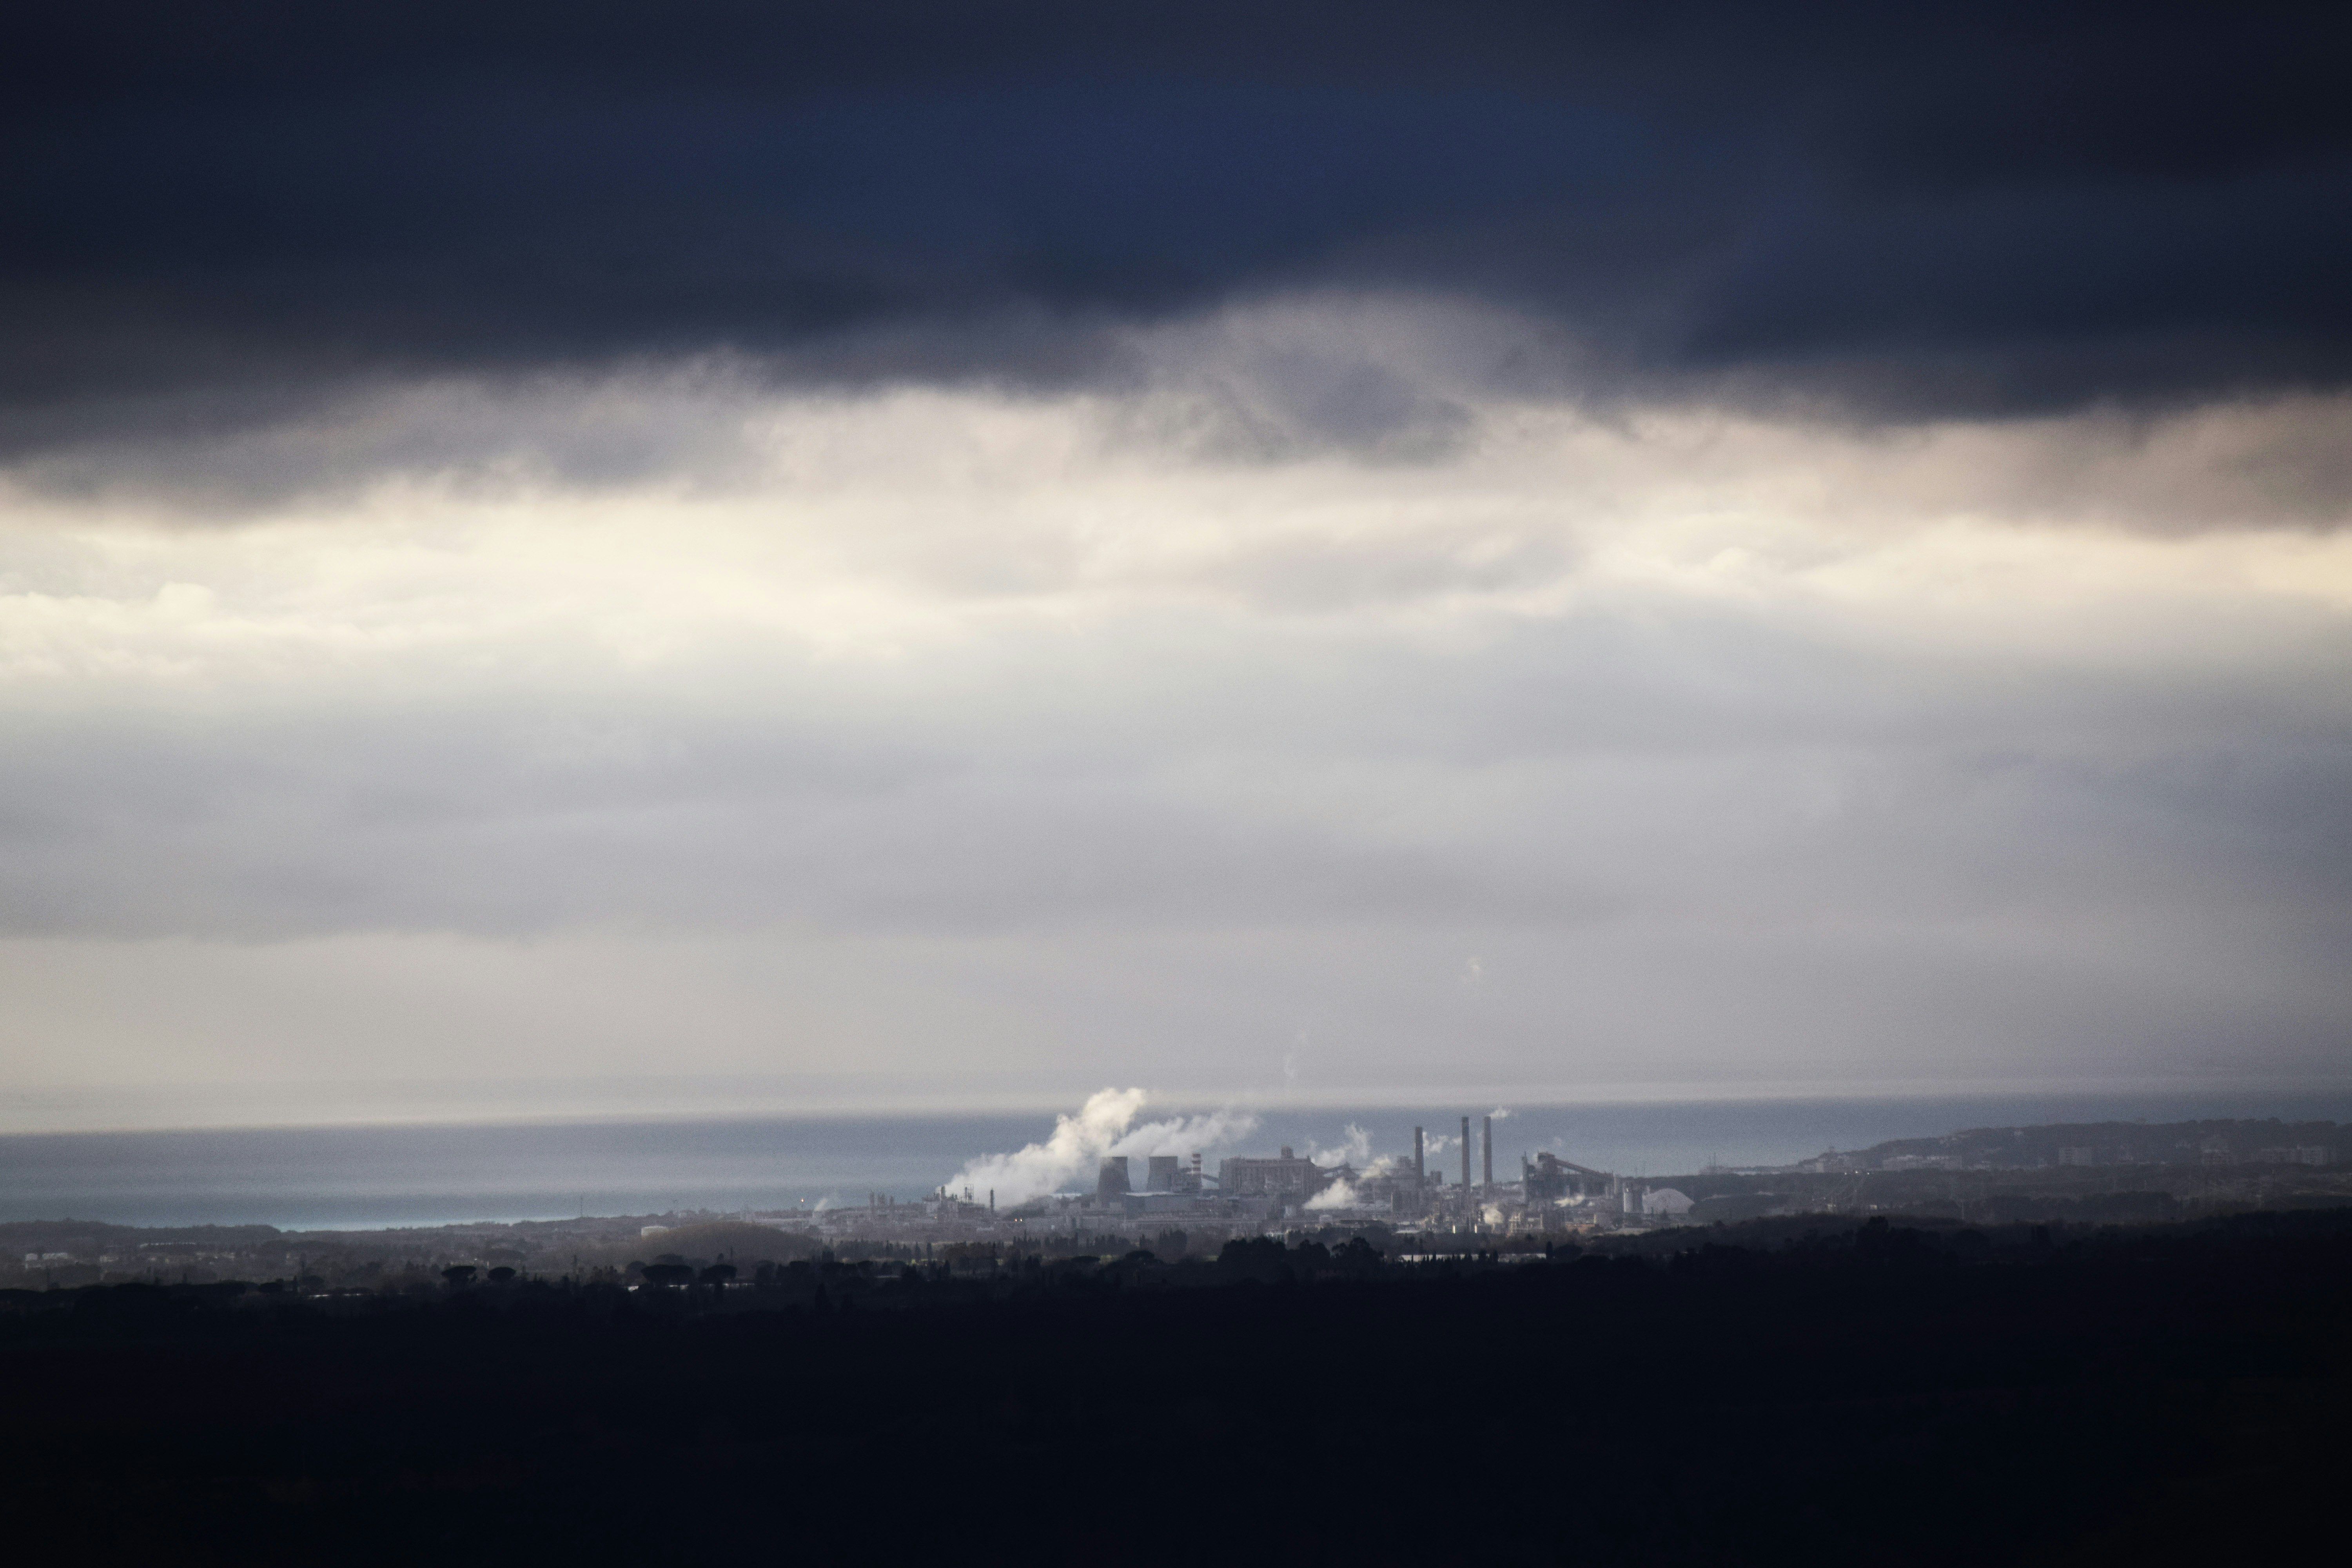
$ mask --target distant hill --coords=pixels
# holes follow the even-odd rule
[[[12,1252],[69,1251],[92,1254],[110,1247],[134,1247],[144,1245],[173,1245],[223,1247],[257,1246],[278,1239],[283,1233],[268,1225],[142,1227],[64,1218],[0,1223],[0,1257]]]
[[[2212,1120],[2160,1123],[2117,1121],[1969,1129],[1937,1137],[1887,1141],[1859,1151],[1829,1152],[1801,1163],[1800,1169],[1822,1172],[1924,1169],[2027,1169],[2076,1165],[2331,1165],[2352,1151],[2352,1130],[2329,1121],[2287,1121],[2274,1118],[2260,1120]]]

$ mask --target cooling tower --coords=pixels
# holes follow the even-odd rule
[[[1102,1162],[1102,1173],[1095,1178],[1095,1202],[1105,1205],[1115,1204],[1132,1191],[1127,1181],[1127,1155],[1114,1154]]]

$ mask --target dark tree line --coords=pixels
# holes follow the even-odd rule
[[[2347,1445],[2352,1210],[2139,1227],[1763,1224],[1651,1237],[1616,1248],[1401,1265],[1361,1238],[1239,1241],[1211,1260],[995,1258],[988,1270],[820,1259],[688,1272],[667,1287],[484,1279],[430,1296],[306,1297],[225,1286],[16,1292],[0,1304],[0,1376],[15,1416],[0,1443],[0,1497],[26,1546],[55,1531],[77,1561],[835,1561],[844,1557],[1239,1562],[1290,1557],[1563,1563],[2145,1563],[2301,1555],[2345,1533],[2329,1511]]]

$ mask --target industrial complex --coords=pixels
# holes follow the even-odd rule
[[[1194,1249],[1230,1239],[1307,1227],[1381,1226],[1407,1246],[1418,1236],[1454,1248],[1479,1237],[1550,1237],[1642,1228],[1679,1220],[1693,1205],[1684,1193],[1572,1163],[1549,1152],[1521,1157],[1513,1179],[1496,1180],[1493,1117],[1480,1118],[1474,1170],[1472,1118],[1460,1118],[1458,1168],[1450,1173],[1430,1158],[1426,1131],[1416,1126],[1411,1152],[1370,1160],[1361,1170],[1346,1162],[1322,1165],[1284,1145],[1276,1154],[1225,1157],[1209,1170],[1202,1152],[1101,1157],[1091,1188],[1000,1206],[995,1193],[940,1188],[916,1203],[874,1194],[865,1206],[823,1210],[802,1220],[814,1235],[872,1240],[1038,1243],[1114,1235],[1144,1236],[1181,1230]]]

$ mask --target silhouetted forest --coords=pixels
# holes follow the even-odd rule
[[[292,1281],[16,1291],[0,1298],[0,1378],[11,1411],[0,1478],[16,1542],[80,1562],[1095,1560],[1630,1563],[2145,1563],[2332,1554],[2352,1352],[2352,1209],[2134,1227],[1839,1226],[1818,1218],[1671,1232],[1594,1250],[1398,1265],[1369,1239],[1234,1242],[1214,1260],[1003,1258],[894,1263],[748,1259],[645,1266],[633,1286],[453,1268],[433,1289],[307,1294]]]

